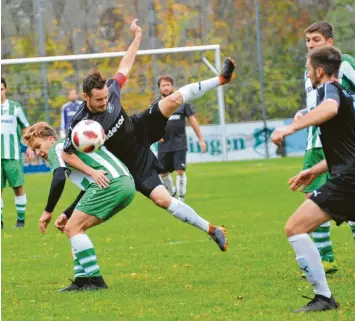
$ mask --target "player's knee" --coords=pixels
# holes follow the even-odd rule
[[[166,97],[165,98],[169,104],[169,105],[174,106],[181,106],[179,105],[183,104],[183,98],[180,92],[176,92]]]
[[[84,233],[84,231],[81,227],[77,225],[71,224],[68,223],[65,227],[63,231],[67,236],[69,239],[74,236],[80,233]]]
[[[177,175],[181,175],[180,176],[184,175],[185,171],[183,170],[176,170]]]
[[[169,175],[169,172],[165,173],[160,173],[160,176],[163,178]]]
[[[284,229],[285,235],[288,237],[290,237],[296,234],[296,229],[294,225],[289,221],[288,221],[285,226]]]

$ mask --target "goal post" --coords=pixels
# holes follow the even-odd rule
[[[17,65],[47,63],[54,63],[64,61],[74,61],[109,58],[123,57],[126,51],[121,51],[119,52],[111,52],[87,54],[64,55],[60,56],[35,57],[29,58],[1,59],[1,66]],[[165,55],[181,53],[202,52],[210,51],[214,53],[214,62],[215,66],[212,66],[204,56],[203,61],[208,67],[213,72],[221,70],[221,55],[219,43],[214,45],[208,45],[184,47],[166,48],[142,50],[137,51],[137,56],[158,55]],[[227,160],[227,147],[225,127],[225,108],[223,86],[219,86],[217,89],[217,99],[220,130],[220,135],[222,158],[223,160]]]

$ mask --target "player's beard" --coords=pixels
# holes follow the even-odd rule
[[[315,89],[318,87],[321,82],[317,75],[315,73],[313,78],[312,76],[313,79],[311,79],[312,84],[312,88]]]
[[[168,94],[161,93],[162,97],[166,97],[172,94],[174,92],[172,91]]]

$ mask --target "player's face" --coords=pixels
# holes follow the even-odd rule
[[[92,93],[91,97],[87,95],[84,92],[83,97],[87,103],[87,106],[90,111],[94,113],[100,113],[105,111],[107,107],[108,99],[108,89],[106,85],[103,89],[92,89],[91,93]]]
[[[54,137],[50,136],[51,137],[41,138],[38,137],[33,141],[32,148],[35,152],[35,154],[45,159],[46,160],[48,160],[48,152],[51,147],[56,141]]]
[[[1,99],[2,101],[5,100],[6,96],[6,89],[4,85],[5,84],[1,84]]]
[[[77,100],[78,96],[76,90],[70,90],[68,94],[68,96],[69,100],[74,102],[75,101]]]
[[[308,77],[311,81],[313,88],[314,89],[318,88],[317,87],[321,82],[322,71],[321,68],[314,69],[311,63],[310,58],[307,58],[307,61],[306,66],[308,71],[307,74]]]
[[[327,45],[333,45],[333,40],[332,38],[326,39],[325,38],[323,35],[318,32],[315,32],[311,33],[307,33],[306,36],[306,42],[307,50],[310,51],[315,48],[321,47]]]
[[[165,97],[168,96],[173,93],[173,84],[172,86],[171,82],[165,80],[161,80],[159,88],[160,90],[161,95]]]

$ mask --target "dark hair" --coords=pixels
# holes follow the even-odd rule
[[[5,85],[4,86],[6,89],[7,87],[6,79],[3,77],[1,77],[1,83]]]
[[[87,94],[90,98],[92,95],[92,89],[101,89],[105,88],[106,80],[100,73],[97,69],[93,68],[86,78],[83,81],[83,92]]]
[[[321,67],[328,76],[334,76],[338,77],[339,70],[341,63],[342,58],[341,55],[341,51],[337,48],[333,46],[324,46],[317,48],[313,49],[307,56],[310,60],[311,65],[315,69]]]
[[[325,21],[318,21],[320,22],[316,22],[311,25],[305,30],[305,34],[317,32],[321,34],[327,40],[330,38],[334,38],[334,28],[332,25]]]
[[[169,82],[173,85],[174,85],[173,79],[169,76],[166,75],[159,77],[157,84],[159,88],[160,86],[161,81],[164,81],[162,80]]]

